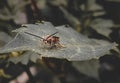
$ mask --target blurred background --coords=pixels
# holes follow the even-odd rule
[[[56,26],[63,25],[68,25],[72,27],[78,32],[89,37],[89,38],[102,39],[111,42],[116,42],[118,45],[118,51],[111,50],[111,54],[109,55],[104,55],[104,56],[97,59],[90,60],[84,61],[75,61],[77,62],[72,61],[68,61],[65,59],[45,58],[45,57],[41,60],[37,60],[36,63],[30,61],[25,65],[20,62],[16,64],[12,62],[8,62],[8,58],[20,56],[23,52],[14,52],[3,54],[0,55],[0,83],[120,83],[120,50],[119,52],[120,46],[120,0],[0,0],[0,47],[4,46],[9,41],[13,39],[16,34],[11,32],[13,30],[18,28],[23,24],[34,23],[38,22],[43,23],[41,22],[48,21],[52,23],[52,24]]]

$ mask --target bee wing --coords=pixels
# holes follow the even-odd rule
[[[14,32],[26,32],[31,33],[38,36],[42,37],[48,35],[50,35],[56,32],[57,32],[57,31],[53,25],[49,22],[44,22],[44,23],[30,24],[25,24],[20,28],[13,31]]]
[[[31,38],[30,36],[23,33],[18,33],[13,40],[11,40],[8,44],[7,43],[4,47],[0,48],[0,53],[6,53],[14,51],[20,51],[29,50],[33,50],[39,47],[36,46],[40,46],[38,44],[40,43],[39,40],[35,39],[36,38]]]

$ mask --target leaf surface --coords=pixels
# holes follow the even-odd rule
[[[0,49],[0,53],[3,53],[15,51],[27,51],[25,50],[33,51],[39,54],[41,54],[42,57],[48,57],[63,58],[67,59],[71,61],[80,61],[87,60],[95,58],[99,58],[99,57],[104,55],[110,52],[108,51],[116,46],[116,43],[112,43],[102,40],[90,39],[85,36],[81,34],[80,34],[74,30],[70,27],[62,26],[55,27],[49,22],[43,22],[45,23],[31,24],[27,24],[24,26],[16,30],[14,30],[14,32],[18,32],[17,36],[15,38],[2,48]],[[43,37],[47,35],[50,35],[56,32],[57,31],[58,33],[54,35],[60,38],[60,44],[64,46],[60,48],[57,48],[51,49],[46,46],[48,45],[44,45],[42,39],[39,38],[25,33],[26,32],[28,32],[38,36]]]

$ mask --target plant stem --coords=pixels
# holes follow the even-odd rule
[[[36,19],[42,19],[40,18],[41,14],[40,16],[40,12],[39,8],[38,8],[35,0],[31,0],[31,3],[33,7],[33,12]]]

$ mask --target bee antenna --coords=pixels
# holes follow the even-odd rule
[[[58,31],[50,35],[46,38],[46,40],[52,36],[58,33]]]
[[[32,34],[28,32],[24,32],[24,33],[37,37],[42,39],[45,40],[45,39],[41,37],[34,34]]]

